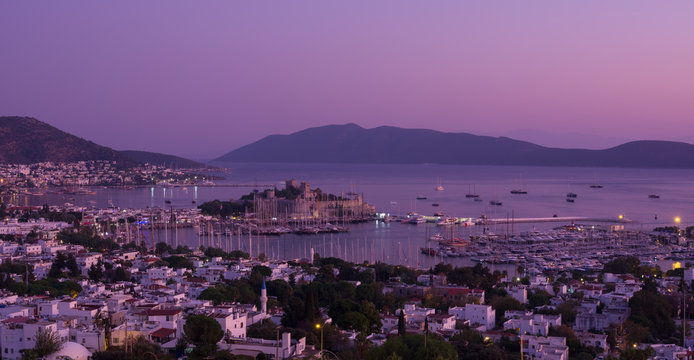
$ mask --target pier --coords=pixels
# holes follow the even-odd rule
[[[568,216],[570,217],[541,217],[525,218],[507,217],[503,218],[459,217],[455,218],[457,223],[469,223],[471,222],[477,225],[512,224],[517,223],[532,223],[555,222],[581,222],[604,223],[611,223],[628,224],[633,222],[631,220],[623,218],[610,218],[588,217]],[[420,216],[427,221],[425,222],[434,223],[444,218],[443,216]],[[408,216],[402,216],[399,218],[405,218]]]
[[[617,223],[626,224],[631,223],[631,220],[626,219],[612,218],[579,217],[578,217],[540,217],[536,218],[501,218],[483,219],[479,219],[479,223],[484,225],[497,224],[524,223],[556,222],[577,222],[610,223]]]

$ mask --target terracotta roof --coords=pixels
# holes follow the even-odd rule
[[[175,329],[164,328],[160,328],[149,334],[153,337],[159,338],[161,339],[166,338],[175,333],[177,333]]]
[[[28,317],[24,317],[20,316],[21,317],[14,317],[1,321],[4,323],[28,323],[26,322],[30,319]]]
[[[175,315],[181,313],[181,309],[151,309],[145,311],[144,314],[148,316],[164,316]]]

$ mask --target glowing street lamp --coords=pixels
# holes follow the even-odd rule
[[[675,217],[674,220],[676,224],[679,224],[681,222],[681,218],[679,217]]]
[[[315,326],[316,329],[320,329],[321,335],[320,353],[320,359],[323,359],[323,327],[320,323],[316,323]]]

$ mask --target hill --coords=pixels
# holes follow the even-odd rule
[[[140,163],[147,163],[155,165],[166,166],[172,168],[210,168],[211,166],[198,162],[184,158],[172,155],[151,152],[131,150],[122,150],[121,153]]]
[[[544,147],[528,142],[502,137],[481,136],[465,133],[449,133],[423,129],[406,129],[388,126],[366,129],[354,124],[309,128],[289,135],[271,135],[230,152],[214,160],[220,162],[286,162],[331,163],[424,163],[490,165],[571,166],[660,168],[694,168],[694,145],[685,143],[665,141],[637,141],[602,150],[567,149]]]
[[[0,121],[0,162],[25,164],[41,162],[70,162],[86,160],[112,160],[117,162],[119,166],[128,167],[138,165],[134,160],[110,148],[102,146],[62,131],[48,124],[29,117],[3,116]]]

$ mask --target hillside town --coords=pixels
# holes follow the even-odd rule
[[[114,161],[99,160],[62,163],[46,162],[30,164],[12,164],[0,163],[0,194],[20,194],[24,193],[37,194],[43,194],[43,188],[65,188],[47,190],[68,194],[90,194],[91,190],[80,188],[88,186],[126,186],[149,185],[212,185],[213,181],[219,178],[205,174],[201,174],[191,169],[172,169],[168,167],[149,164],[144,164],[131,168],[123,168]]]
[[[418,359],[691,359],[693,338],[682,330],[691,317],[693,268],[678,263],[671,269],[661,269],[654,263],[635,256],[615,254],[595,267],[580,269],[559,266],[518,270],[519,277],[486,268],[483,264],[463,268],[441,263],[424,270],[376,262],[352,263],[312,251],[313,257],[281,260],[260,252],[251,254],[205,242],[194,248],[171,242],[148,243],[128,232],[109,232],[103,221],[109,213],[86,213],[83,218],[58,207],[14,208],[1,205],[0,245],[0,350],[3,359],[71,359],[75,360],[128,358],[189,359],[391,359],[402,358],[403,351]],[[689,241],[682,235],[673,237],[686,249]],[[656,244],[665,238],[656,236],[649,240]]]

